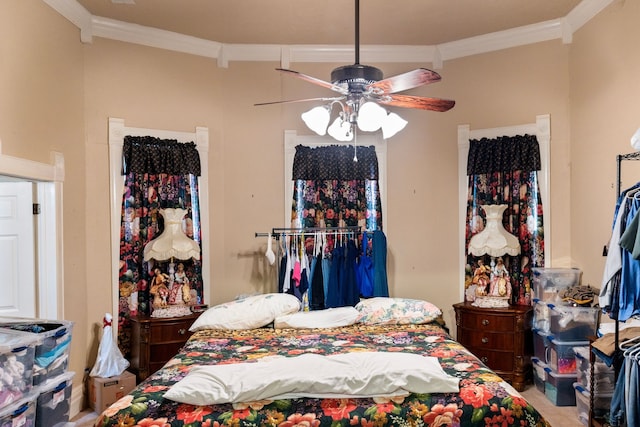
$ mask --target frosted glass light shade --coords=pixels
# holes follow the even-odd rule
[[[383,138],[386,139],[390,138],[400,131],[406,126],[408,122],[395,113],[389,113],[386,118],[382,123],[382,128]]]
[[[179,208],[167,208],[159,211],[164,218],[164,230],[159,236],[148,243],[145,247],[143,253],[144,262],[152,259],[159,261],[169,260],[173,258],[180,260],[187,260],[193,258],[199,261],[200,257],[200,248],[197,242],[187,236],[182,230],[182,218],[186,215],[187,210]]]
[[[330,125],[327,131],[330,136],[339,141],[345,142],[353,140],[353,133],[351,128],[351,124],[347,121],[342,121],[341,118],[336,118],[334,122]]]
[[[471,255],[478,256],[488,255],[495,257],[506,255],[514,256],[520,254],[520,244],[518,238],[505,230],[502,224],[503,211],[508,207],[504,204],[499,205],[481,205],[486,214],[486,221],[485,228],[470,239],[468,251]]]
[[[322,136],[326,134],[327,129],[330,119],[330,109],[326,106],[317,106],[306,112],[301,115],[302,119],[309,128],[317,134]]]
[[[359,129],[370,132],[377,131],[380,127],[387,117],[387,111],[375,102],[366,102],[359,107],[357,122]]]

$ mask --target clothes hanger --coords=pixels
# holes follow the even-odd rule
[[[623,352],[624,357],[626,358],[630,358],[634,360],[639,360],[640,358],[640,343],[637,343]]]
[[[622,355],[625,357],[632,358],[638,361],[638,355],[640,355],[640,336],[637,336],[623,341],[619,344],[619,348],[624,350]],[[627,345],[631,345],[628,348]]]
[[[275,254],[272,248],[272,234],[270,233],[268,234],[267,249],[265,255],[270,265],[273,265],[275,261]]]

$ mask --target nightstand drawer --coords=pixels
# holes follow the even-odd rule
[[[492,313],[481,313],[467,312],[462,314],[465,327],[480,331],[484,330],[489,331],[498,331],[513,332],[515,328],[514,316],[496,315]]]
[[[151,364],[156,363],[162,365],[176,355],[183,346],[185,344],[182,342],[176,342],[174,343],[155,344],[150,347],[149,361]]]
[[[514,370],[514,352],[501,352],[469,347],[468,349],[482,361],[487,366],[498,373],[505,372],[510,372]]]
[[[493,350],[502,350],[513,351],[514,347],[514,340],[515,336],[513,333],[497,332],[488,332],[482,329],[476,330],[461,328],[459,331],[458,341],[466,343],[464,344],[469,347]]]
[[[158,343],[171,342],[178,341],[185,342],[190,336],[189,328],[193,322],[193,319],[189,319],[185,321],[168,322],[161,324],[153,324],[150,329],[150,337],[151,343],[157,344]]]

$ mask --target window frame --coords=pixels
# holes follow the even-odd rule
[[[208,127],[195,127],[195,132],[184,132],[165,130],[129,127],[125,126],[124,118],[109,118],[109,148],[111,231],[111,272],[112,294],[112,312],[117,314],[119,310],[119,265],[120,233],[123,186],[125,180],[122,174],[122,154],[125,136],[150,136],[165,139],[174,139],[180,142],[194,142],[199,153],[201,166],[201,176],[196,177],[198,181],[200,212],[200,223],[202,235],[209,238],[204,238],[201,246],[202,256],[203,304],[209,304],[210,298],[209,286],[211,273],[210,268],[209,197],[208,170],[209,135]],[[117,322],[114,322],[113,329],[115,336],[117,336]]]
[[[492,139],[500,136],[535,135],[538,141],[540,149],[541,169],[538,173],[538,177],[543,208],[544,246],[544,256],[545,266],[549,265],[551,258],[551,222],[550,183],[550,144],[551,140],[550,129],[550,115],[537,115],[534,123],[511,126],[471,130],[469,125],[458,125],[458,159],[459,231],[459,286],[460,298],[464,301],[464,290],[466,256],[465,252],[467,195],[468,188],[467,163],[470,141],[485,138]]]
[[[291,212],[293,189],[292,171],[294,158],[296,151],[296,146],[301,145],[309,147],[318,147],[334,145],[354,145],[354,141],[347,143],[341,143],[330,137],[309,135],[298,135],[295,130],[285,130],[284,137],[284,194],[283,217],[283,227],[288,228],[291,224]],[[375,135],[357,135],[357,145],[364,146],[374,146],[378,160],[378,171],[379,177],[378,182],[382,207],[382,226],[385,233],[388,234],[387,207],[386,208],[387,190],[387,145],[385,140],[381,136]]]

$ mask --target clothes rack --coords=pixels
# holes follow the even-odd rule
[[[254,237],[267,237],[271,236],[279,240],[279,236],[286,236],[310,234],[321,232],[326,232],[342,234],[354,234],[361,233],[362,231],[360,226],[345,226],[343,227],[314,227],[292,228],[272,228],[271,232],[256,232]]]
[[[355,305],[361,298],[389,296],[386,264],[387,248],[386,238],[382,230],[363,230],[361,226],[282,228],[274,228],[269,232],[256,232],[255,237],[267,237],[268,243],[265,255],[270,264],[275,265],[278,281],[278,292],[292,293],[300,299],[304,310],[310,310]],[[275,251],[271,247],[274,240],[279,242]]]
[[[595,374],[594,376],[595,354],[590,350],[590,378],[591,380],[588,425],[592,427],[601,427],[609,424],[608,422],[594,416],[593,412],[595,393]],[[622,194],[622,167],[623,161],[631,161],[640,160],[640,152],[634,152],[630,153],[616,155],[616,202]],[[617,314],[614,320],[614,353],[619,353],[623,351],[626,358],[630,353],[629,349],[621,348],[632,343],[629,341],[634,341],[633,348],[640,348],[636,338],[620,343],[620,322]],[[614,376],[616,384],[621,373],[619,364],[614,363]],[[605,248],[604,255],[608,255],[608,251],[613,248]]]
[[[617,198],[621,195],[622,187],[622,178],[621,174],[622,170],[622,162],[628,160],[640,160],[640,152],[631,152],[633,153],[621,154],[617,155],[616,158],[617,165],[616,198]],[[614,340],[615,346],[615,350],[618,351],[620,350],[619,341],[619,327],[620,327],[618,318],[616,316],[614,328],[615,339]],[[615,375],[616,380],[619,373],[616,369]]]

